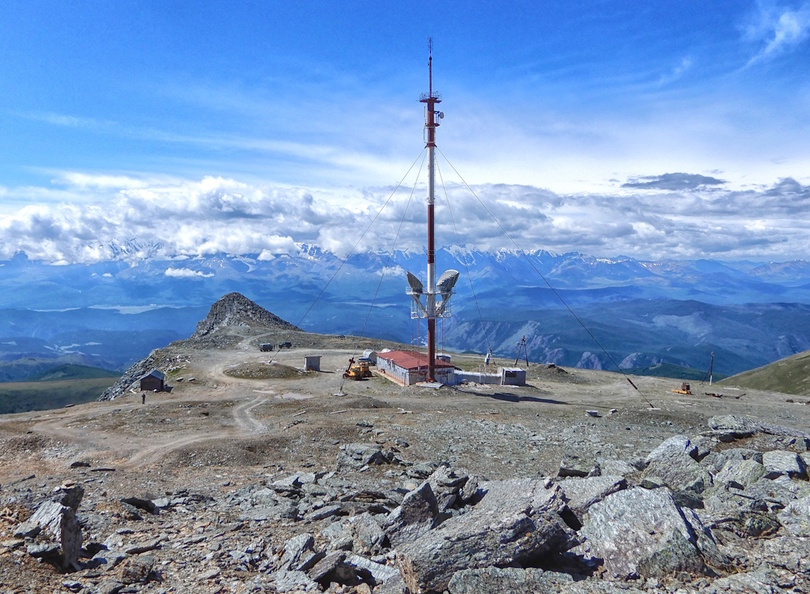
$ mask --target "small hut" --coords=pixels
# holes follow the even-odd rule
[[[140,387],[141,391],[164,391],[165,387],[165,374],[157,369],[154,369],[140,378]]]
[[[524,369],[515,367],[503,367],[501,370],[501,385],[511,385],[522,386],[526,385],[526,372]]]
[[[321,355],[306,355],[305,358],[305,371],[320,371]]]

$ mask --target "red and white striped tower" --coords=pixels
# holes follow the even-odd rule
[[[436,318],[436,286],[435,263],[434,223],[435,187],[435,143],[436,129],[439,125],[436,120],[437,112],[435,108],[436,104],[441,102],[440,96],[432,91],[432,40],[429,40],[429,93],[421,96],[420,101],[425,104],[425,115],[426,147],[428,151],[427,241],[427,284],[425,309],[427,314],[428,338],[428,382],[435,382]]]
[[[421,94],[420,101],[425,104],[425,127],[426,147],[428,151],[428,190],[427,205],[428,209],[427,254],[427,287],[425,291],[421,281],[408,271],[407,276],[410,287],[408,293],[413,299],[411,318],[426,318],[428,323],[428,359],[427,382],[436,382],[435,366],[436,348],[436,318],[450,317],[449,300],[453,293],[453,288],[458,278],[459,272],[451,269],[444,272],[437,282],[435,267],[434,219],[435,191],[435,132],[439,124],[436,120],[445,117],[442,112],[435,109],[437,103],[441,103],[441,97],[432,89],[432,43],[431,41],[429,63],[429,94]],[[424,305],[421,300],[422,295],[426,296]]]

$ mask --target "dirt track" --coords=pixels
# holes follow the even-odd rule
[[[753,415],[761,421],[801,428],[810,427],[810,406],[787,402],[786,395],[712,387],[711,392],[725,392],[721,398],[704,395],[709,386],[695,385],[695,396],[672,394],[676,380],[634,378],[640,394],[619,374],[530,366],[527,387],[468,386],[452,389],[401,388],[378,376],[362,382],[344,381],[341,374],[349,358],[358,352],[348,349],[300,348],[272,353],[257,352],[254,336],[244,336],[236,347],[224,350],[197,350],[181,344],[166,350],[185,363],[168,375],[171,393],[149,394],[143,406],[139,391],[109,402],[98,402],[60,410],[0,417],[0,439],[4,439],[0,484],[27,476],[33,472],[60,475],[76,459],[136,474],[154,469],[161,470],[165,480],[178,483],[207,482],[207,471],[242,475],[254,466],[315,467],[327,470],[333,465],[340,442],[405,440],[409,445],[404,454],[412,461],[446,459],[492,477],[526,474],[554,474],[563,456],[630,458],[643,455],[665,438],[679,432],[694,435],[706,429],[706,419],[717,414]],[[302,368],[305,354],[322,354],[321,372],[297,373],[281,379],[241,379],[232,375],[242,365],[254,370]],[[195,458],[193,474],[176,461]],[[587,416],[585,410],[597,410],[600,417]]]

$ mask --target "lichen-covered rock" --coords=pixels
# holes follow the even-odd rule
[[[794,452],[779,450],[775,450],[763,453],[763,465],[766,471],[766,478],[776,478],[780,476],[784,476],[806,478],[806,470],[803,460]]]
[[[802,537],[810,537],[810,495],[791,503],[781,512],[778,515],[779,521],[791,535]]]
[[[712,484],[711,476],[702,466],[686,453],[671,451],[669,453],[652,459],[642,474],[642,479],[659,479],[667,486],[674,491],[690,491],[696,494],[700,494]]]
[[[730,462],[726,463],[722,470],[714,476],[713,483],[719,487],[725,487],[737,489],[744,489],[755,483],[766,475],[766,470],[764,466],[755,460],[750,459],[737,462]]]
[[[698,453],[698,449],[690,440],[686,435],[677,435],[667,439],[657,447],[646,457],[645,462],[648,464],[654,460],[674,458],[684,454],[696,459]]]
[[[654,577],[667,576],[679,571],[703,573],[706,568],[703,557],[697,547],[694,528],[687,521],[668,490],[664,489],[649,490],[637,488],[617,492],[591,507],[579,535],[585,536],[585,543],[574,550],[588,559],[602,559],[607,572],[615,578]]]
[[[415,594],[421,592],[443,591],[456,571],[494,566],[505,566],[537,560],[544,554],[565,551],[577,543],[576,535],[565,523],[561,515],[566,508],[560,488],[531,478],[489,482],[483,500],[464,514],[449,519],[414,542],[405,545],[397,551],[397,564],[408,588]]]
[[[392,547],[396,548],[402,544],[414,541],[433,527],[439,514],[437,501],[429,482],[426,481],[418,488],[408,493],[403,500],[401,505],[391,512],[385,520],[383,527]]]
[[[760,430],[760,424],[746,417],[731,415],[722,415],[720,416],[714,416],[709,419],[708,424],[718,438],[722,441],[731,441],[755,435]]]
[[[572,575],[547,571],[537,568],[509,568],[487,567],[488,568],[463,570],[455,573],[448,584],[447,589],[451,594],[497,594],[505,593],[516,594],[534,594],[538,592],[550,592],[559,591],[560,586],[573,582]]]
[[[627,488],[627,480],[620,476],[597,476],[599,477],[576,478],[570,478],[563,480],[560,484],[570,509],[578,516],[584,515],[588,508],[602,500],[608,495]]]

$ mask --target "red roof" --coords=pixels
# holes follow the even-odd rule
[[[378,353],[377,358],[391,361],[399,367],[410,370],[428,366],[428,355],[410,351],[390,351],[383,353]],[[435,368],[454,368],[454,365],[440,359],[435,359]]]

